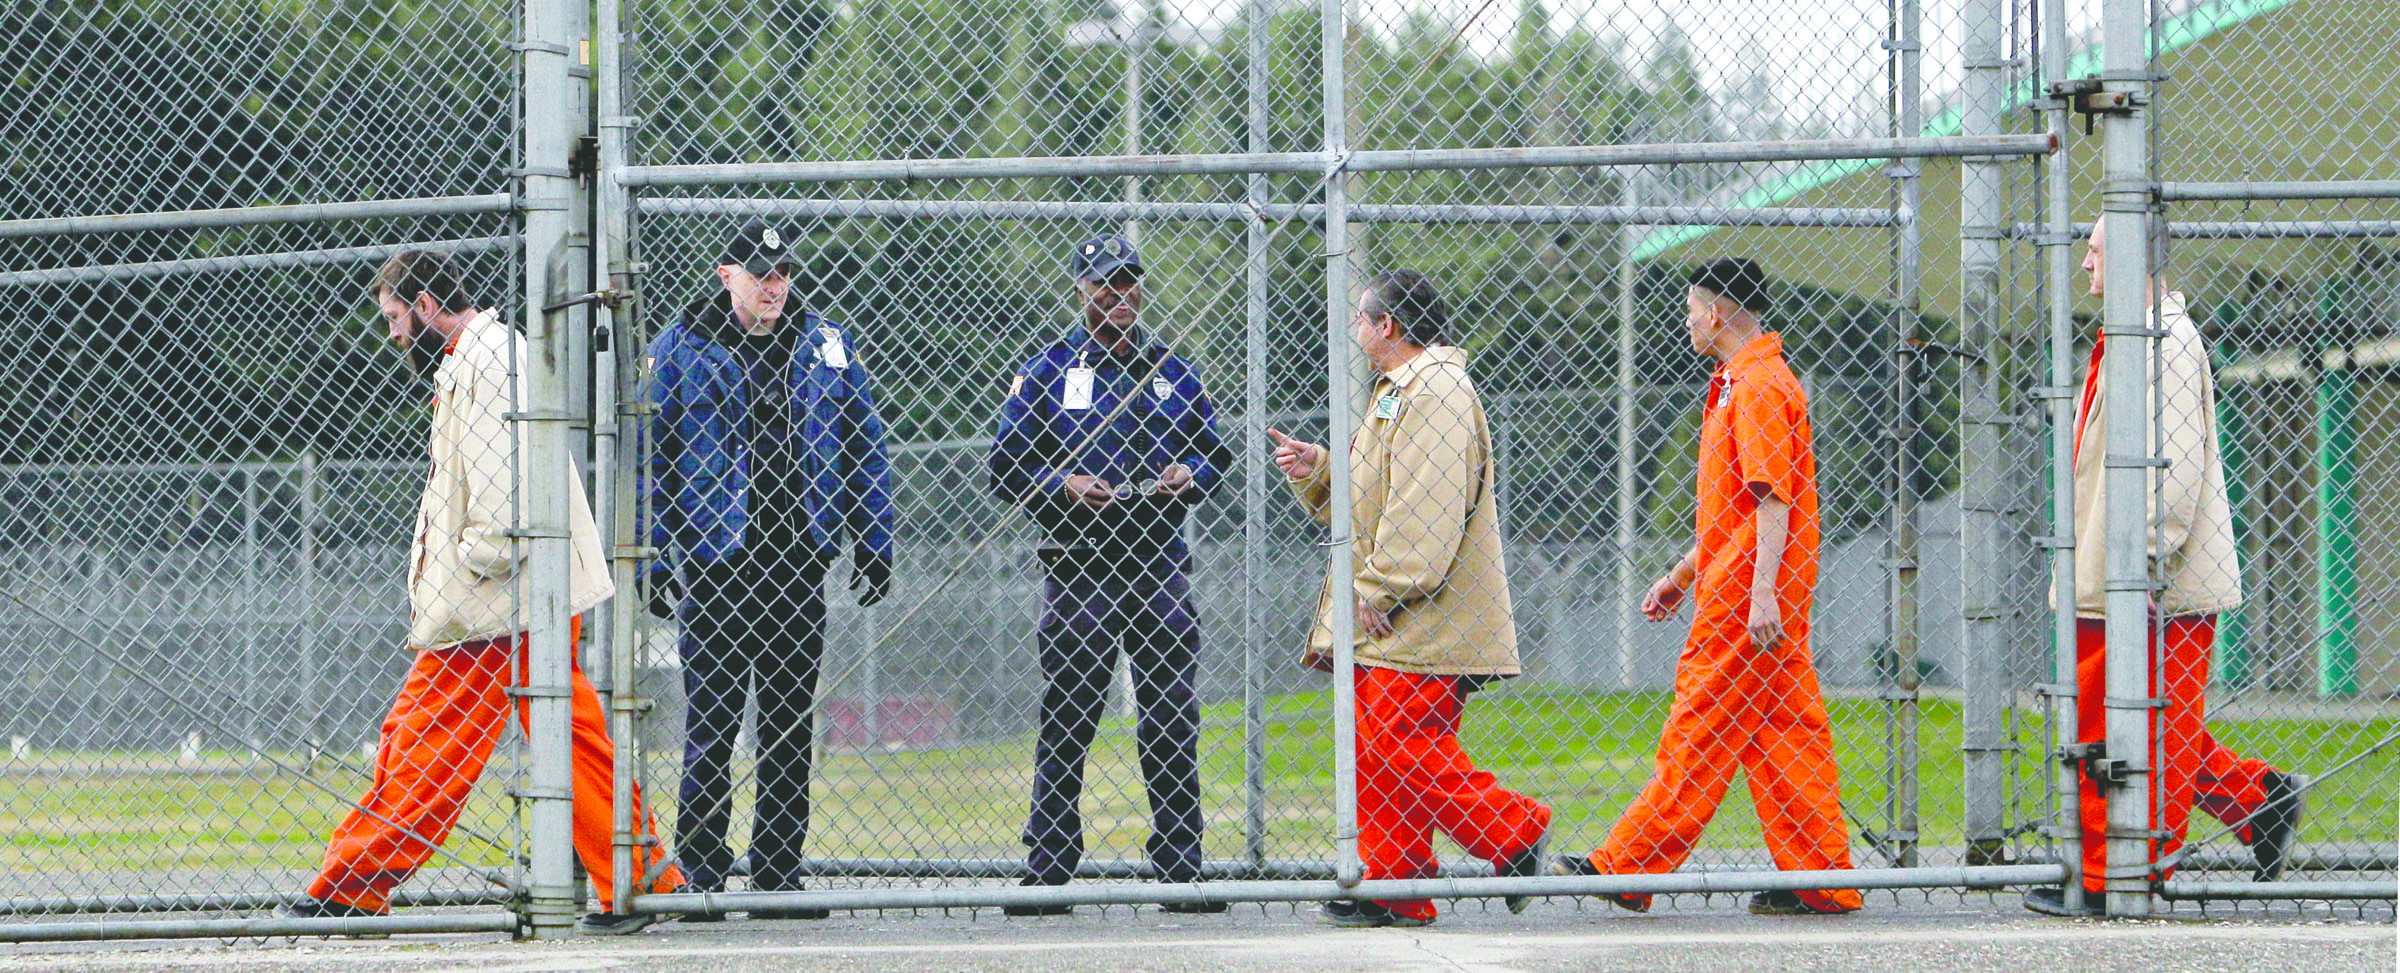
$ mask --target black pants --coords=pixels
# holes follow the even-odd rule
[[[1040,658],[1045,680],[1031,811],[1022,840],[1029,846],[1028,867],[1037,882],[1066,883],[1082,859],[1084,840],[1080,803],[1088,754],[1119,651],[1129,654],[1139,718],[1136,743],[1154,823],[1146,851],[1161,881],[1188,882],[1199,880],[1202,822],[1196,754],[1199,723],[1195,684],[1199,630],[1180,556],[1162,556],[1050,568],[1040,629]]]
[[[687,743],[676,830],[678,858],[693,883],[703,888],[720,888],[735,859],[726,842],[732,790],[731,758],[747,700],[757,700],[757,797],[751,844],[751,889],[797,889],[808,820],[815,695],[823,650],[825,564],[807,555],[757,556],[739,551],[725,562],[694,571],[678,613],[684,625],[680,646],[687,692]]]

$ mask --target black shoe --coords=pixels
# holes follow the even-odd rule
[[[2305,809],[2304,799],[2305,778],[2279,771],[2263,774],[2263,786],[2266,796],[2260,808],[2251,818],[2251,846],[2257,865],[2254,879],[2261,882],[2276,881],[2286,870]]]
[[[1002,906],[1003,915],[1010,917],[1051,917],[1073,915],[1074,907],[1070,905],[1042,905],[1012,904]],[[1022,887],[1047,887],[1065,885],[1064,881],[1052,882],[1029,876],[1018,883]]]
[[[2079,909],[2070,909],[2066,903],[2063,889],[2058,887],[2042,887],[2029,890],[2023,896],[2023,907],[2040,914],[2065,918],[2102,918],[2106,916],[2103,896],[2087,892],[2083,897],[2083,906]]]
[[[746,911],[748,918],[755,920],[822,920],[830,918],[831,910],[827,908],[815,907],[781,907],[777,908],[754,908]]]
[[[726,921],[728,915],[724,910],[688,911],[676,917],[677,921],[688,923],[720,923]],[[680,894],[709,894],[722,893],[724,890],[721,882],[704,884],[695,882],[688,882],[674,891]]]
[[[1810,905],[1795,892],[1787,891],[1771,891],[1754,894],[1749,900],[1748,909],[1754,915],[1836,915],[1859,911],[1851,908],[1824,909]]]
[[[1433,920],[1401,915],[1375,901],[1333,900],[1323,904],[1320,909],[1320,921],[1330,925],[1346,928],[1377,928],[1382,927],[1417,928],[1430,925]]]
[[[1586,856],[1574,855],[1561,855],[1550,859],[1550,874],[1566,876],[1597,876],[1603,874]],[[1602,894],[1598,897],[1630,912],[1645,913],[1649,911],[1650,901],[1648,897],[1628,894]]]
[[[1229,911],[1231,903],[1219,901],[1192,901],[1186,902],[1165,903],[1161,905],[1161,911],[1172,914],[1221,914]]]
[[[305,897],[296,901],[286,903],[275,910],[274,917],[284,919],[347,919],[380,917],[389,915],[389,911],[375,911],[344,903]],[[352,933],[345,936],[355,939],[389,939],[389,933]]]
[[[657,914],[628,914],[608,912],[594,912],[583,915],[576,924],[575,928],[578,933],[589,935],[630,935],[666,920],[668,916]]]
[[[1497,864],[1495,870],[1498,877],[1509,878],[1531,877],[1539,874],[1547,858],[1547,828],[1531,846],[1517,855]],[[1503,901],[1511,913],[1522,914],[1530,905],[1533,897],[1524,895],[1504,896]]]

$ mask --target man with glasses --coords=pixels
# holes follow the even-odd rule
[[[824,577],[848,544],[857,604],[870,607],[885,596],[893,563],[891,487],[884,424],[877,413],[866,368],[846,328],[804,310],[793,316],[786,308],[795,265],[782,232],[754,218],[734,232],[714,270],[722,289],[688,308],[651,343],[649,531],[660,556],[651,573],[650,611],[681,620],[688,735],[675,843],[695,891],[721,891],[734,860],[725,838],[731,807],[731,757],[747,700],[757,699],[757,800],[751,847],[751,891],[798,891],[808,818],[814,700],[823,652]],[[821,919],[826,909],[752,909],[755,919]],[[698,913],[684,921],[722,919],[721,914]]]
[[[1131,241],[1105,233],[1075,247],[1069,261],[1082,312],[1080,325],[1027,361],[1010,382],[990,459],[990,483],[1003,502],[1024,508],[1044,534],[1045,608],[1039,629],[1040,660],[1045,680],[1030,817],[1022,837],[1029,849],[1027,886],[1066,884],[1084,854],[1080,804],[1088,752],[1119,651],[1130,656],[1139,721],[1136,736],[1154,824],[1146,850],[1160,882],[1199,882],[1202,832],[1197,764],[1198,710],[1195,689],[1198,630],[1186,575],[1190,557],[1180,531],[1187,512],[1214,488],[1231,459],[1214,425],[1213,408],[1193,367],[1139,329],[1143,266]],[[1009,906],[1007,915],[1063,915],[1068,906]],[[1224,902],[1165,905],[1169,912],[1222,912]]]

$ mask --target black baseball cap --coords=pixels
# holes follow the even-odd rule
[[[1129,270],[1138,276],[1143,272],[1141,259],[1133,243],[1115,234],[1103,233],[1076,246],[1070,257],[1070,274],[1077,281],[1099,282],[1110,279],[1123,270]]]
[[[1712,259],[1694,268],[1687,275],[1687,284],[1719,295],[1754,313],[1762,313],[1767,309],[1766,277],[1759,265],[1751,259],[1738,257]]]
[[[797,271],[799,263],[790,256],[787,236],[778,229],[759,219],[754,218],[744,222],[729,238],[717,265],[739,265],[752,274],[763,276],[779,266]]]

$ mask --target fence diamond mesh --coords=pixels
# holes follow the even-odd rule
[[[2394,307],[2385,116],[2297,99],[2250,111],[2261,71],[2362,69],[2380,12],[2338,3],[1923,2],[644,2],[523,4],[10,6],[5,68],[26,108],[0,119],[0,326],[13,339],[0,424],[3,699],[18,938],[76,935],[45,916],[177,913],[113,935],[560,927],[580,899],[594,931],[631,931],[661,915],[807,918],[829,907],[994,906],[1038,915],[1092,903],[1340,900],[1327,915],[1349,925],[1425,917],[1453,896],[1602,894],[1627,907],[1710,907],[1705,890],[1759,891],[1764,909],[1841,910],[1899,889],[2113,883],[2108,905],[2357,897],[2389,874],[2390,676],[2378,411]],[[2085,296],[2084,239],[2109,190],[2145,209],[2122,257],[2160,281],[2153,328]],[[2101,847],[2078,827],[2108,808],[2167,832],[2195,805],[2189,836]],[[2128,24],[2160,80],[2094,79]],[[2150,539],[2148,563],[2099,563],[2106,532]],[[2084,391],[2111,362],[2150,413]],[[2097,482],[2113,476],[2155,499],[2104,510]],[[2098,644],[2138,614],[2154,649]],[[2140,427],[2078,445],[2094,414]]]

